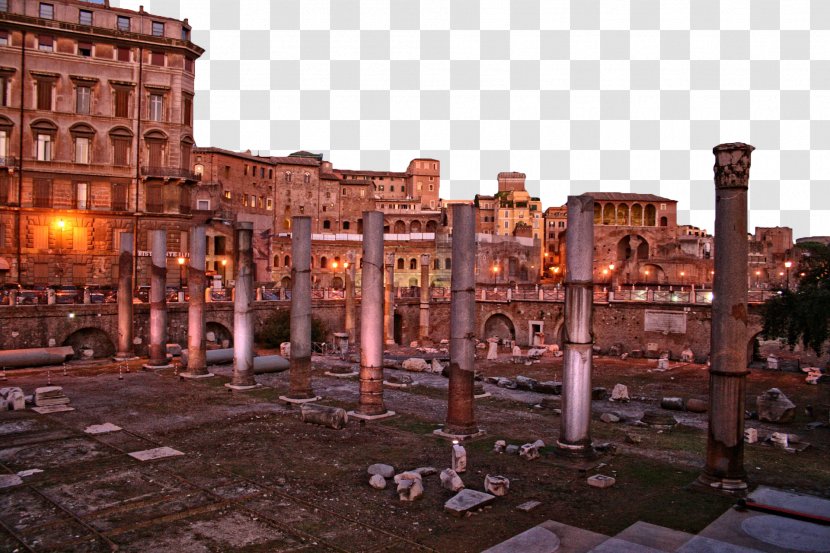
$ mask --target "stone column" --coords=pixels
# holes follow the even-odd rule
[[[395,308],[394,291],[394,267],[395,257],[394,253],[387,253],[385,257],[386,261],[385,290],[385,299],[383,316],[384,332],[384,343],[387,345],[394,345],[394,312]]]
[[[205,294],[206,284],[205,268],[206,258],[206,229],[204,225],[200,224],[193,227],[190,240],[190,265],[188,269],[188,292],[189,296],[188,317],[188,361],[187,372],[180,375],[186,378],[201,378],[213,376],[207,369],[206,354]]]
[[[451,299],[450,344],[450,359],[447,418],[445,427],[439,434],[461,437],[467,437],[479,433],[474,416],[475,323],[475,272],[476,254],[475,231],[475,214],[473,205],[457,204],[452,206],[453,235],[452,240]]]
[[[134,322],[133,307],[133,234],[125,232],[120,234],[118,290],[117,295],[118,321],[118,339],[117,352],[115,356],[115,360],[125,360],[135,357],[133,347],[133,326]]]
[[[165,368],[169,366],[166,354],[168,335],[168,316],[166,300],[166,278],[167,272],[166,263],[167,241],[167,229],[150,230],[151,268],[151,286],[149,298],[150,302],[150,328],[149,363],[144,367],[153,368]]]
[[[430,308],[430,291],[429,272],[430,254],[422,254],[420,259],[421,267],[420,287],[419,334],[419,338],[422,345],[429,341],[429,336],[430,330],[429,326]]]
[[[313,401],[317,399],[311,385],[311,330],[312,326],[311,307],[311,216],[294,216],[292,220],[292,287],[290,321],[290,341],[291,345],[290,356],[289,383],[290,387],[289,392],[283,399],[290,402]]]
[[[348,268],[345,272],[345,330],[349,336],[348,341],[350,345],[355,344],[355,273],[356,269],[355,256],[350,251],[347,255]]]
[[[253,366],[254,321],[251,309],[254,295],[253,284],[253,269],[254,271],[252,242],[253,236],[253,222],[238,222],[235,227],[235,259],[234,268],[236,269],[234,295],[234,326],[233,330],[234,340],[234,363],[231,383],[225,385],[235,390],[245,390],[253,388],[257,385],[254,377]]]
[[[360,368],[359,403],[357,409],[348,415],[362,419],[372,419],[393,415],[394,412],[386,410],[383,400],[383,328],[384,298],[383,273],[384,269],[383,240],[383,213],[378,211],[368,211],[363,213],[363,264],[362,268],[360,332]]]
[[[567,205],[568,229],[566,238],[568,254],[566,260],[565,291],[565,325],[561,423],[557,449],[562,454],[578,456],[589,456],[593,454],[590,435],[591,393],[593,284],[592,280],[593,266],[594,230],[593,226],[594,202],[590,196],[569,196]]]
[[[716,160],[714,166],[716,195],[715,250],[711,337],[711,359],[709,389],[709,417],[706,465],[697,483],[731,494],[743,495],[747,489],[746,473],[743,466],[744,444],[744,410],[747,368],[747,266],[748,244],[746,239],[748,182],[753,146],[741,143],[720,144],[713,149]]]

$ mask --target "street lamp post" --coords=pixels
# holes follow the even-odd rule
[[[493,285],[495,286],[497,282],[497,280],[499,269],[498,265],[493,265],[492,269],[493,275]]]
[[[790,269],[793,265],[792,261],[787,260],[784,264],[786,269],[786,287],[788,291],[790,288]]]
[[[184,302],[185,276],[185,265],[186,259],[183,257],[178,257],[177,261],[179,266],[180,288],[178,294],[178,299],[179,303]]]

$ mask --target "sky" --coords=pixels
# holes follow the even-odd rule
[[[197,144],[280,156],[301,149],[322,153],[339,168],[404,171],[411,158],[435,157],[442,162],[442,198],[461,199],[495,192],[498,171],[525,172],[528,188],[547,207],[565,204],[568,195],[592,191],[652,193],[678,200],[678,222],[714,230],[713,145],[729,141],[754,144],[749,194],[750,226],[791,226],[795,236],[830,235],[830,0],[403,0],[112,0],[112,5],[190,20],[193,41],[207,50],[196,66],[195,137]]]

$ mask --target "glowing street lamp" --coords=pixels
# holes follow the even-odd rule
[[[784,265],[786,269],[786,287],[789,291],[790,285],[790,269],[793,265],[792,261],[786,260],[788,261],[785,261]]]
[[[495,285],[497,280],[499,269],[500,268],[496,265],[494,265],[492,266],[493,278],[493,284]]]

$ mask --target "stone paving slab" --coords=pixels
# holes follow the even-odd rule
[[[742,522],[741,529],[750,536],[767,544],[775,545],[784,548],[789,548],[794,551],[814,553],[830,553],[830,527],[794,519],[770,515],[762,515],[746,519]]]
[[[22,478],[16,474],[2,474],[0,477],[0,489],[5,488],[21,485],[23,482]]]
[[[555,533],[560,538],[560,548],[558,553],[583,553],[607,540],[607,536],[587,530],[565,524],[553,520],[549,520],[538,525]]]
[[[185,454],[168,446],[162,447],[128,453],[128,455],[140,461],[148,461],[183,455]]]
[[[513,553],[517,552],[528,553],[556,553],[560,548],[560,540],[554,532],[541,526],[536,526],[486,550],[482,553]]]
[[[675,530],[641,521],[638,521],[614,536],[616,538],[637,544],[645,545],[653,548],[671,553],[677,551],[680,547],[691,539],[694,536],[685,532]]]
[[[775,506],[796,511],[817,515],[825,517],[830,517],[830,500],[806,494],[800,494],[776,489],[763,486],[759,486],[756,490],[749,495],[749,498],[756,502]]]
[[[95,425],[91,425],[85,428],[84,432],[91,435],[95,435],[119,431],[123,429],[118,426],[108,422],[103,424]]]
[[[677,553],[763,553],[756,549],[733,544],[697,535],[679,549]]]
[[[631,542],[613,537],[591,549],[589,553],[665,553],[665,551],[640,544]]]
[[[463,516],[466,512],[483,507],[493,502],[497,496],[469,489],[463,489],[445,503],[444,509],[454,516]]]
[[[37,413],[42,414],[50,414],[64,412],[75,411],[75,409],[66,405],[50,405],[46,406],[32,407],[31,410]]]

